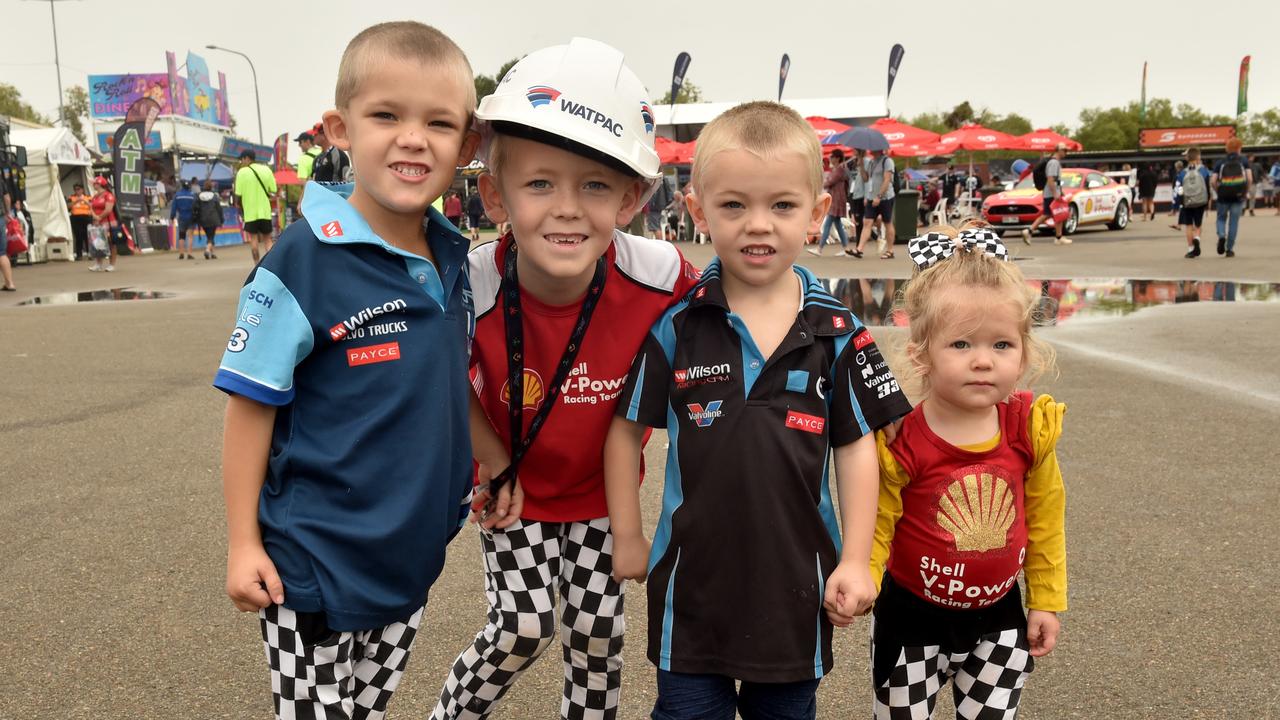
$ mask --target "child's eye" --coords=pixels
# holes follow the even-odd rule
[[[386,111],[380,111],[372,114],[374,118],[382,120],[395,120],[395,116],[391,113]]]
[[[723,203],[721,207],[728,209],[741,209],[745,206],[740,202],[735,200],[731,200]]]
[[[790,210],[796,207],[796,204],[790,201],[779,201],[774,204],[774,208],[778,210],[784,210],[782,211]]]
[[[430,123],[431,127],[437,127],[451,130],[456,128],[453,122],[445,120],[438,120]]]
[[[584,184],[584,189],[591,191],[607,191],[610,189],[607,183],[600,181],[589,181]]]
[[[1000,350],[1005,350],[1010,349],[1014,346],[1008,341],[999,341],[994,344],[995,349]]]
[[[967,349],[969,346],[969,342],[965,340],[957,340],[952,342],[950,346],[955,349]]]
[[[544,189],[548,189],[552,186],[549,181],[542,179],[535,179],[526,184],[527,186],[533,189],[543,190]]]

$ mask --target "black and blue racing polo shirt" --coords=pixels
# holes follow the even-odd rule
[[[644,426],[665,427],[670,438],[662,510],[655,535],[648,574],[649,658],[662,670],[684,673],[719,674],[754,682],[792,682],[821,677],[832,668],[831,626],[822,607],[825,582],[839,560],[840,536],[828,478],[830,447],[852,443],[911,410],[867,329],[804,268],[793,268],[803,288],[803,300],[794,324],[770,358],[761,355],[741,318],[729,308],[721,287],[719,260],[714,260],[690,294],[655,324],[633,363],[617,413]]]
[[[241,291],[235,326],[213,386],[278,408],[258,514],[264,545],[283,580],[287,607],[300,612],[325,612],[330,628],[341,631],[378,628],[404,619],[421,607],[445,560],[445,546],[461,525],[472,480],[469,414],[468,352],[475,319],[465,266],[469,242],[434,209],[423,220],[434,261],[397,249],[376,235],[346,199],[352,186],[311,186],[304,200],[305,221],[292,224],[250,275]]]

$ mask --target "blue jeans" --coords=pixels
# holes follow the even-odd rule
[[[658,698],[651,715],[652,720],[734,720],[735,713],[740,713],[743,720],[814,720],[816,716],[816,691],[819,683],[818,679],[786,683],[755,683],[743,681],[740,689],[735,688],[736,682],[732,677],[709,674],[685,674],[659,670],[657,674]]]
[[[827,215],[824,220],[821,231],[818,249],[821,250],[825,245],[832,226],[836,228],[842,247],[847,249],[848,243],[848,238],[847,233],[840,218],[832,215]]]
[[[1232,202],[1218,202],[1217,207],[1217,237],[1226,239],[1226,250],[1232,251],[1235,243],[1239,224],[1244,205],[1243,199]]]

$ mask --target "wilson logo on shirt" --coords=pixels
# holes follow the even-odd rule
[[[816,416],[788,410],[785,423],[786,427],[803,431],[815,434],[822,434],[825,424],[825,419]]]
[[[715,400],[704,404],[687,404],[690,421],[694,422],[699,427],[710,427],[716,419],[723,416],[723,412],[720,408],[722,404],[723,400]]]
[[[400,348],[397,341],[388,343],[347,349],[347,360],[350,367],[401,360]]]
[[[673,378],[677,389],[683,389],[694,386],[731,380],[731,368],[727,362],[714,365],[692,366],[686,369],[673,370]]]
[[[344,234],[341,224],[337,221],[332,221],[321,226],[321,230],[324,237],[331,238],[341,236]]]

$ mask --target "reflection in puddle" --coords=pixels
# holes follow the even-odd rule
[[[1029,284],[1040,290],[1041,298],[1039,325],[1055,325],[1073,318],[1125,315],[1149,306],[1193,302],[1280,302],[1280,283],[1246,283],[1222,281],[1103,279],[1029,280]],[[846,305],[867,325],[906,325],[905,318],[893,310],[895,299],[909,281],[901,279],[825,279],[821,280],[829,292]]]
[[[161,299],[174,297],[176,293],[153,291],[140,291],[127,288],[114,288],[105,290],[97,290],[74,293],[70,292],[36,297],[19,303],[17,305],[63,305],[93,302],[106,302],[132,300],[142,300]]]

